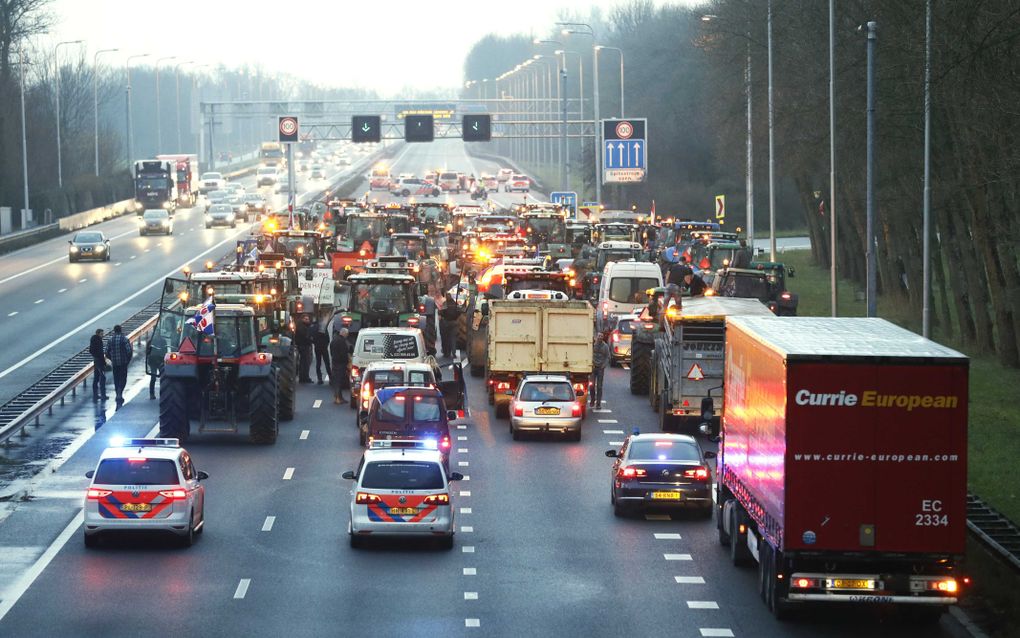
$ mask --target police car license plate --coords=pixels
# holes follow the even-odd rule
[[[560,415],[560,409],[552,407],[541,407],[536,409],[536,414],[541,415]]]
[[[417,514],[418,510],[414,507],[398,507],[394,508],[390,508],[389,513],[396,515],[412,515]]]
[[[680,500],[682,496],[681,492],[677,491],[655,491],[651,493],[651,498],[654,500]]]
[[[146,512],[151,511],[151,504],[147,503],[126,503],[121,505],[120,510],[127,512]]]

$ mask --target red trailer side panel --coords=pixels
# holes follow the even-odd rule
[[[817,361],[792,361],[788,363],[786,476],[784,550],[867,552],[964,553],[966,531],[966,477],[968,369],[966,361],[907,364],[872,360],[859,362]]]

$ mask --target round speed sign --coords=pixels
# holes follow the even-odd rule
[[[632,136],[634,132],[633,125],[628,121],[622,121],[617,124],[615,130],[617,135],[619,139],[628,139]]]
[[[280,120],[279,127],[282,134],[286,136],[291,136],[296,133],[298,126],[297,119],[290,117],[285,117]]]

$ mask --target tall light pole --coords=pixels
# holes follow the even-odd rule
[[[596,45],[594,49],[596,53],[595,57],[596,65],[598,60],[598,52],[605,50],[615,51],[618,53],[620,60],[619,74],[620,78],[620,114],[619,116],[622,120],[625,116],[625,103],[624,80],[624,57],[622,49],[617,47],[602,45]]]
[[[176,64],[174,67],[175,74],[176,94],[176,139],[177,143],[176,148],[176,152],[178,153],[182,152],[181,132],[180,111],[180,93],[179,70],[181,66],[194,64],[194,61],[186,61]]]
[[[560,168],[560,184],[563,191],[569,190],[570,175],[569,164],[569,148],[567,144],[567,114],[568,110],[567,101],[568,97],[566,58],[566,50],[561,48],[553,52],[559,57],[559,66],[561,113],[560,148],[561,163]],[[535,45],[554,45],[563,46],[562,42],[554,40],[534,40]]]
[[[557,25],[565,28],[560,32],[564,35],[586,35],[591,37],[593,49],[592,55],[593,93],[593,121],[594,141],[593,148],[595,180],[595,200],[601,204],[602,198],[601,189],[602,185],[601,164],[602,151],[601,147],[601,132],[598,55],[599,48],[596,44],[594,29],[590,24],[577,22],[558,22]],[[587,30],[580,30],[570,27],[579,27]],[[621,96],[623,90],[621,74]],[[622,68],[622,52],[621,54],[621,70]],[[621,118],[622,116],[622,101],[621,103]]]
[[[830,228],[830,278],[831,300],[831,316],[836,317],[838,313],[837,281],[837,256],[836,197],[836,140],[835,117],[835,0],[829,0],[829,68],[830,74],[829,85],[830,153],[830,185],[829,206]]]
[[[72,41],[62,41],[56,44],[54,51],[55,65],[55,75],[56,89],[55,93],[56,109],[56,132],[57,152],[58,174],[58,187],[62,188],[62,151],[61,136],[60,83],[60,73],[61,75],[59,52],[61,46],[72,44],[82,44],[84,40],[76,40]]]
[[[120,49],[114,48],[97,50],[94,56],[94,76],[93,80],[94,88],[94,166],[96,178],[100,175],[99,158],[98,111],[98,59],[101,54],[105,53],[118,51]]]
[[[24,60],[24,49],[19,47],[18,54],[18,58],[20,81],[20,96],[22,151],[23,185],[24,205],[22,221],[23,225],[27,220],[28,212],[30,209],[27,152],[27,135],[25,101],[24,97],[25,91],[25,79],[26,71],[25,66],[29,63]]]
[[[596,119],[595,123],[596,139],[596,146],[600,146],[599,141],[601,137],[601,124],[598,118],[599,107],[598,98],[599,76],[599,53],[603,50],[612,50],[618,52],[620,60],[620,119],[625,118],[625,96],[624,55],[621,48],[596,44],[594,48],[594,79]],[[597,147],[595,154],[596,178],[596,201],[601,202],[601,171],[602,149]]]
[[[877,263],[875,233],[875,194],[874,190],[875,172],[875,51],[877,43],[877,22],[870,21],[861,27],[867,33],[867,91],[866,124],[867,132],[866,155],[866,284],[867,317],[877,317]]]
[[[157,127],[157,152],[163,152],[163,145],[161,129],[161,105],[160,96],[159,67],[160,63],[164,61],[175,60],[177,56],[168,56],[157,59],[155,66],[155,107]]]
[[[130,64],[133,59],[148,57],[149,53],[133,55],[128,57],[125,64],[127,84],[126,85],[127,111],[127,156],[129,168],[134,160],[132,110],[132,96],[131,71]]]
[[[922,256],[923,261],[922,304],[922,335],[926,338],[930,337],[931,266],[930,249],[930,202],[931,198],[930,181],[931,147],[930,143],[931,119],[930,115],[931,107],[931,54],[932,20],[932,5],[931,0],[927,0],[925,18],[925,58],[924,81],[924,170],[923,203]]]
[[[768,89],[768,135],[769,157],[769,209],[770,231],[770,261],[776,262],[775,209],[775,164],[774,141],[774,113],[773,90],[773,36],[772,0],[768,1],[767,27]]]

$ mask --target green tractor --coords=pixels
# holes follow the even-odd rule
[[[638,321],[634,322],[634,331],[631,337],[631,354],[629,387],[632,394],[637,395],[648,395],[651,389],[652,377],[652,358],[656,337],[663,331],[659,316],[663,311],[663,304],[668,290],[664,287],[656,287],[646,290],[649,301],[648,306],[640,312]]]

